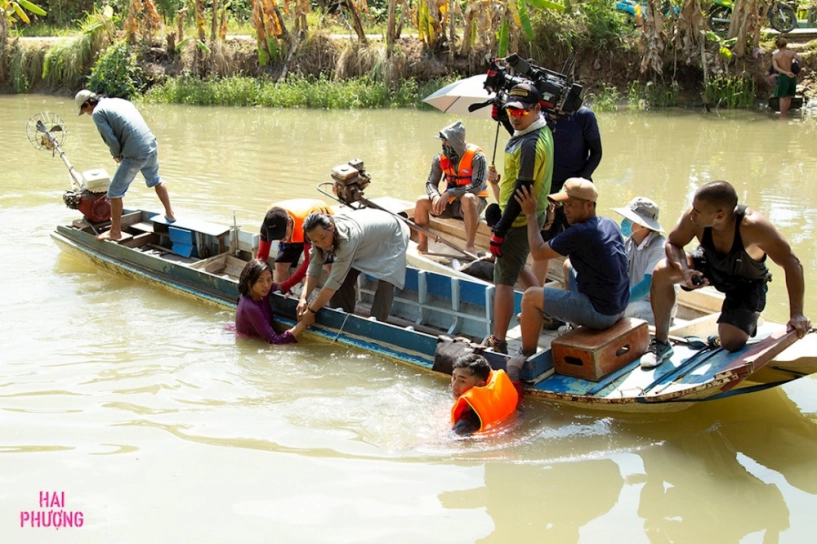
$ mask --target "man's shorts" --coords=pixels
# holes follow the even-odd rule
[[[434,216],[440,218],[447,218],[464,219],[464,215],[461,203],[461,199],[456,199],[448,204],[441,214]],[[481,215],[487,206],[487,199],[480,197],[478,200],[478,215]]]
[[[516,282],[520,273],[525,265],[530,251],[527,233],[527,225],[519,227],[512,227],[507,233],[501,248],[502,256],[496,258],[494,270],[494,284],[513,286]],[[543,225],[545,218],[545,213],[538,218],[538,226]]]
[[[614,315],[608,315],[602,314],[595,310],[588,296],[578,291],[577,280],[575,270],[571,269],[571,277],[568,290],[545,287],[543,297],[543,315],[555,319],[578,325],[600,330],[607,329],[617,322],[624,315],[624,311]]]
[[[141,172],[145,179],[147,187],[151,188],[157,186],[162,182],[158,172],[159,168],[158,155],[158,151],[154,151],[153,153],[145,157],[129,158],[122,158],[108,188],[108,198],[123,198],[133,180],[135,179],[137,173]]]
[[[768,286],[766,281],[748,281],[737,283],[734,287],[724,291],[725,297],[720,316],[716,322],[729,324],[738,328],[753,338],[757,332],[757,323],[761,312],[765,309]],[[709,279],[710,270],[703,256],[703,250],[697,249],[688,253],[692,258],[695,270],[702,272]],[[683,287],[681,289],[690,290]]]
[[[773,97],[793,97],[796,95],[797,81],[796,76],[795,78],[791,78],[784,74],[779,74],[777,80],[775,91]]]
[[[287,243],[279,242],[278,248],[278,252],[275,258],[274,262],[279,263],[287,263],[296,264],[301,257],[304,247],[304,243]]]

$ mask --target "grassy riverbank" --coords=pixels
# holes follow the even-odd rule
[[[88,14],[78,25],[76,34],[58,39],[12,39],[0,53],[0,92],[24,93],[39,92],[71,94],[83,86],[110,96],[141,99],[149,102],[205,105],[324,108],[426,107],[421,99],[450,81],[486,71],[489,51],[462,53],[461,49],[451,52],[445,42],[434,50],[419,37],[402,37],[390,45],[380,40],[365,41],[338,37],[320,28],[307,30],[266,64],[259,54],[256,39],[251,36],[175,42],[170,32],[129,42],[123,39],[117,21],[97,12]],[[640,30],[634,28],[608,3],[594,0],[579,4],[572,13],[539,12],[531,19],[534,39],[521,39],[514,45],[519,54],[551,70],[568,72],[583,85],[585,99],[599,110],[612,109],[624,103],[635,109],[698,105],[727,108],[751,108],[771,92],[763,76],[769,61],[768,55],[723,65],[705,81],[699,66],[668,61],[662,73],[642,72],[642,57],[639,48]]]
[[[348,109],[371,108],[430,107],[422,103],[422,98],[449,83],[452,79],[441,78],[422,82],[412,79],[401,81],[398,88],[391,90],[383,81],[376,81],[366,76],[343,80],[332,80],[325,76],[308,77],[297,75],[282,81],[275,81],[271,79],[236,76],[219,79],[202,80],[188,76],[173,78],[150,88],[141,99],[150,103],[171,103],[208,106],[248,106],[302,108]]]

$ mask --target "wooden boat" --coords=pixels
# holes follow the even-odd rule
[[[817,371],[813,335],[789,348],[795,339],[780,328],[763,326],[759,342],[736,353],[677,344],[672,360],[651,371],[641,371],[637,360],[596,381],[562,375],[554,371],[552,353],[548,346],[551,339],[543,335],[543,349],[529,359],[522,373],[526,390],[533,396],[586,407],[633,411],[682,409],[696,402],[778,385]],[[91,225],[82,219],[56,228],[51,237],[64,251],[89,259],[99,266],[221,306],[234,307],[238,295],[237,280],[246,262],[256,254],[259,235],[231,227],[184,219],[170,224],[159,214],[138,210],[126,212],[122,219],[123,239],[117,242],[96,242],[94,229],[105,225]],[[388,324],[368,318],[368,310],[375,282],[361,274],[359,304],[354,314],[323,308],[305,336],[353,346],[428,370],[432,367],[438,335],[463,336],[479,342],[492,331],[494,286],[480,281],[409,267],[405,288],[398,292]],[[272,298],[277,324],[288,328],[294,322],[297,299],[275,294]],[[484,353],[495,368],[505,368],[506,356],[488,351]],[[693,331],[711,318],[700,322],[690,321]],[[522,294],[516,294],[517,308]]]

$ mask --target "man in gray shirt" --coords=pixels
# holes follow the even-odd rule
[[[305,288],[303,289],[297,311],[299,320],[307,320],[307,326],[312,324],[318,310],[331,301],[333,306],[341,308],[348,313],[353,313],[355,308],[355,281],[360,272],[379,279],[370,314],[380,321],[386,322],[391,309],[395,287],[402,289],[405,281],[406,267],[406,254],[409,238],[409,227],[401,220],[388,212],[371,209],[361,209],[332,216],[320,213],[311,213],[304,222],[303,229],[312,244]],[[313,302],[308,304],[309,297],[316,288],[323,266],[329,255],[333,255],[334,259],[329,277]]]
[[[108,197],[111,203],[111,229],[97,236],[97,240],[118,240],[122,238],[121,225],[121,217],[123,209],[123,198],[136,174],[141,171],[148,187],[153,187],[164,207],[166,219],[171,222],[175,221],[168,192],[159,175],[158,148],[155,137],[134,105],[126,100],[115,98],[105,98],[85,89],[78,92],[74,100],[79,109],[79,116],[84,113],[91,115],[103,140],[109,148],[114,159],[119,165],[108,189]]]

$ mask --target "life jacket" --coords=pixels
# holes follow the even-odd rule
[[[480,431],[500,422],[512,414],[516,409],[518,402],[518,392],[504,370],[492,370],[485,386],[473,387],[459,397],[452,408],[451,413],[452,426],[456,424],[468,406],[478,415],[480,421]]]
[[[458,186],[467,186],[472,183],[473,167],[473,158],[477,151],[483,151],[476,144],[467,144],[465,152],[458,165],[453,165],[451,160],[443,153],[440,158],[440,166],[443,171],[447,188]],[[484,198],[488,197],[487,184],[485,182],[478,196]]]
[[[292,218],[294,223],[290,240],[281,240],[285,243],[304,243],[303,223],[307,216],[314,212],[330,215],[333,214],[323,201],[317,199],[305,198],[297,198],[281,201],[273,204],[271,207],[279,207],[284,209]]]

